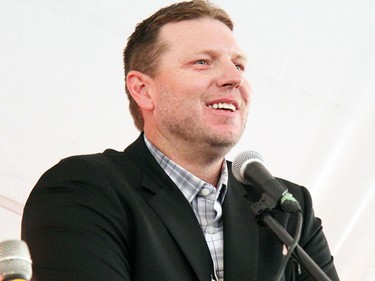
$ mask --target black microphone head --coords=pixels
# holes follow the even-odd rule
[[[32,275],[32,271],[31,260],[29,250],[25,242],[21,240],[7,240],[0,243],[0,275],[4,281],[9,280],[21,279],[22,280],[30,280]]]
[[[245,179],[244,174],[244,170],[249,162],[256,161],[261,163],[264,164],[264,160],[262,155],[259,153],[255,151],[245,151],[243,152],[238,154],[234,159],[232,165],[232,172],[235,178],[242,183],[249,184],[249,182]]]

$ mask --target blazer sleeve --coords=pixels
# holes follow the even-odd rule
[[[317,264],[327,275],[332,281],[340,281],[334,265],[334,260],[331,254],[327,240],[324,234],[321,220],[315,216],[311,196],[307,189],[304,187],[295,185],[289,182],[284,181],[288,187],[290,192],[294,194],[296,198],[300,203],[303,211],[304,217],[301,239],[299,244],[304,250]],[[305,280],[312,280],[307,271],[302,268],[302,273],[296,276],[296,280],[300,281]],[[295,229],[295,225],[289,225],[288,229]]]
[[[90,157],[79,157],[65,159],[45,173],[38,182],[31,193],[25,206],[22,222],[22,238],[28,244],[33,262],[33,280],[43,281],[58,280],[70,281],[83,280],[91,281],[98,280],[126,281],[131,280],[130,261],[129,221],[127,215],[110,183],[102,173],[101,164],[90,160]]]

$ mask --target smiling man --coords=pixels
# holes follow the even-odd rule
[[[127,86],[131,96],[140,108],[144,122],[143,130],[149,141],[161,151],[164,155],[196,176],[213,185],[217,184],[224,157],[238,141],[245,127],[248,110],[250,94],[250,88],[243,75],[245,68],[246,60],[235,40],[232,31],[221,21],[210,18],[202,18],[184,21],[168,23],[160,29],[159,41],[165,48],[159,58],[155,74],[146,74],[136,70],[130,70],[127,74]]]
[[[129,38],[124,54],[126,90],[135,124],[141,133],[138,139],[122,152],[109,149],[102,153],[71,157],[63,160],[44,174],[33,190],[25,207],[22,228],[22,237],[29,245],[33,261],[34,279],[40,281],[59,280],[166,281],[221,280],[277,281],[275,277],[283,262],[282,246],[268,231],[257,224],[250,208],[261,196],[254,187],[242,184],[234,179],[230,169],[231,164],[224,157],[239,140],[245,128],[252,89],[245,78],[246,58],[233,36],[233,24],[226,12],[204,1],[180,2],[163,8],[139,24]],[[289,190],[300,203],[304,214],[304,222],[300,245],[333,280],[338,280],[332,258],[319,219],[314,217],[310,195],[305,188],[283,180]],[[310,280],[306,271],[290,261],[281,280]],[[292,232],[296,223],[294,216],[278,211],[277,218],[280,224]]]

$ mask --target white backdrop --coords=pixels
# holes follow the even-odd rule
[[[341,279],[347,281],[366,281],[375,280],[374,236],[375,230],[373,215],[375,211],[375,92],[375,0],[237,0],[233,1],[217,0],[216,3],[227,10],[235,22],[235,33],[250,61],[247,75],[254,88],[253,101],[247,128],[241,141],[227,158],[231,159],[240,151],[251,149],[262,153],[272,173],[306,186],[312,192],[317,216],[322,218]],[[32,187],[43,172],[61,159],[70,155],[99,152],[108,147],[122,150],[138,136],[127,109],[128,105],[123,89],[122,50],[128,36],[137,22],[149,15],[158,8],[173,2],[164,0],[146,1],[100,0],[0,0],[0,11],[0,240],[19,238],[22,208]]]

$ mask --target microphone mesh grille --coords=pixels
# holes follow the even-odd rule
[[[247,183],[246,179],[244,179],[242,172],[242,168],[244,164],[245,163],[251,160],[260,161],[261,163],[265,163],[264,162],[263,156],[259,153],[255,151],[245,151],[240,153],[234,158],[232,166],[232,172],[235,178],[239,181],[243,183]]]
[[[22,278],[29,281],[32,275],[32,270],[30,254],[27,246],[25,242],[21,240],[8,240],[0,243],[0,274],[3,278],[7,277]]]

